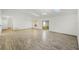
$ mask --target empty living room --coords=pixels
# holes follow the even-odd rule
[[[78,26],[79,18],[78,20],[79,16],[79,10],[75,9],[0,9],[0,50],[78,50],[79,48],[79,37],[78,39],[79,35],[78,35],[79,30]]]

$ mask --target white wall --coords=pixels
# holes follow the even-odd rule
[[[13,22],[13,29],[25,29],[33,27],[32,26],[31,20],[27,18],[19,17],[14,17],[16,18],[12,18],[14,19]]]
[[[77,31],[78,43],[78,49],[79,47],[79,11],[78,9],[78,13],[77,16],[78,14],[77,25]]]
[[[68,12],[64,13],[63,11],[63,13],[53,17],[51,20],[51,25],[53,25],[49,28],[52,28],[49,30],[56,32],[68,34],[73,35],[77,35],[77,14],[75,10],[74,13]]]
[[[2,21],[1,16],[1,9],[0,11],[0,33],[1,35],[2,25],[1,27],[2,24],[1,19]]]
[[[32,17],[31,19],[27,14],[20,12],[12,10],[8,10],[10,11],[5,11],[3,12],[3,16],[9,16],[10,18],[11,21],[12,19],[12,26],[14,30],[19,29],[25,29],[33,27],[32,26],[32,22],[31,21]]]

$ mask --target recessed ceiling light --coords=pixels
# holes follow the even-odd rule
[[[60,12],[60,9],[54,9],[55,12]]]
[[[47,15],[47,13],[42,13],[42,15]]]
[[[32,13],[32,15],[36,16],[40,16],[38,14],[34,13]]]

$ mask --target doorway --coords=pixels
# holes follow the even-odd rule
[[[49,30],[49,20],[43,20],[42,23],[42,29],[45,30]]]

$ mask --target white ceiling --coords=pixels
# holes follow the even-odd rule
[[[23,13],[28,16],[31,17],[41,17],[39,18],[46,17],[52,17],[60,14],[67,13],[76,13],[77,10],[75,9],[3,9],[2,12],[2,14],[7,16],[8,14],[10,17],[10,13],[15,13],[15,14],[19,13]]]

